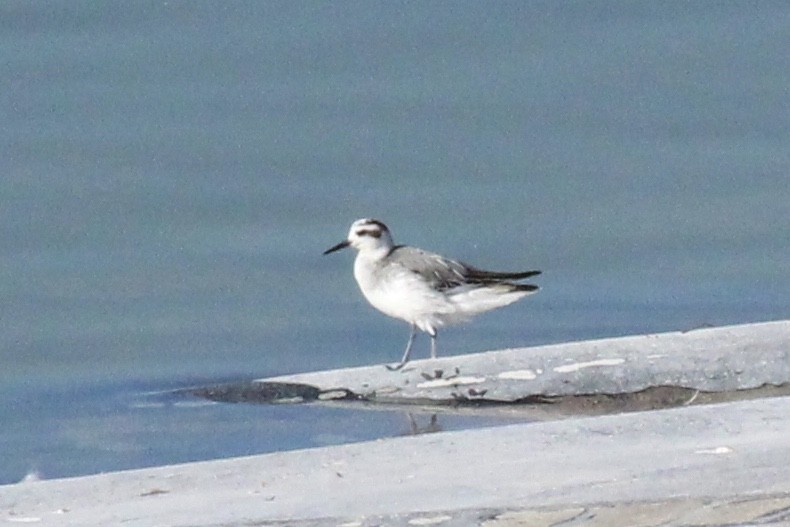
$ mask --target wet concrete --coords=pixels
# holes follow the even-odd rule
[[[790,489],[790,396],[605,416],[574,418],[508,426],[395,438],[363,443],[108,474],[73,479],[31,482],[0,487],[0,522],[90,526],[123,525],[135,526],[300,525],[485,525],[556,525],[563,518],[574,520],[566,525],[781,525],[786,522]]]
[[[767,323],[638,336],[488,352],[413,362],[401,371],[393,372],[380,365],[276,377],[243,384],[203,388],[192,391],[196,395],[226,402],[360,402],[405,405],[494,408],[504,405],[511,413],[515,404],[519,410],[534,415],[586,415],[645,410],[786,395],[790,395],[790,321]]]
[[[0,522],[44,525],[215,526],[225,525],[368,526],[379,525],[514,526],[698,526],[702,527],[755,526],[790,527],[790,397],[787,392],[790,363],[790,321],[602,340],[417,361],[402,372],[391,372],[382,366],[293,375],[243,384],[206,387],[195,392],[207,398],[238,402],[313,402],[317,404],[355,404],[362,408],[432,408],[437,411],[544,413],[545,419],[524,424],[385,439],[371,442],[59,480],[27,482],[0,487]]]

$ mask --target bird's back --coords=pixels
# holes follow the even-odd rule
[[[381,282],[391,282],[393,287],[388,288],[390,296],[397,297],[398,304],[404,304],[404,310],[421,317],[431,319],[431,325],[441,325],[464,321],[477,314],[510,304],[536,291],[538,286],[508,282],[536,275],[540,271],[531,271],[516,273],[505,273],[485,271],[419,248],[408,246],[396,246],[378,265]],[[402,313],[398,318],[407,319]],[[374,300],[368,297],[375,306]]]

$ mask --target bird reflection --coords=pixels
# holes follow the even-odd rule
[[[437,414],[430,414],[429,422],[419,425],[417,416],[411,413],[406,413],[409,421],[409,431],[401,435],[418,435],[439,432],[444,430],[439,423]],[[424,416],[428,414],[418,414],[418,416]]]

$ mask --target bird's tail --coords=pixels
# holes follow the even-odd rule
[[[506,283],[502,283],[501,286],[507,286],[514,291],[518,291],[531,293],[539,290],[539,286],[532,284],[522,284]]]
[[[490,282],[508,280],[520,280],[535,276],[540,275],[542,271],[535,270],[520,272],[499,272],[487,271],[466,265],[467,271],[466,278],[483,282]]]
[[[494,284],[462,287],[454,289],[450,296],[450,300],[464,313],[468,316],[484,312],[511,304],[538,290],[538,286],[530,284],[517,284],[505,282],[493,283]]]

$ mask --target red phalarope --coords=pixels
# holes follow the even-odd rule
[[[350,246],[358,251],[354,265],[354,276],[364,296],[372,306],[387,315],[408,322],[411,328],[409,339],[400,363],[394,367],[386,366],[392,370],[399,370],[408,362],[417,328],[431,336],[431,357],[436,358],[436,341],[438,328],[450,324],[463,322],[478,314],[510,304],[538,290],[538,286],[513,282],[540,274],[537,270],[521,272],[495,272],[487,271],[414,247],[394,244],[389,229],[382,222],[372,219],[359,219],[352,224],[347,239],[326,250],[325,255]]]

